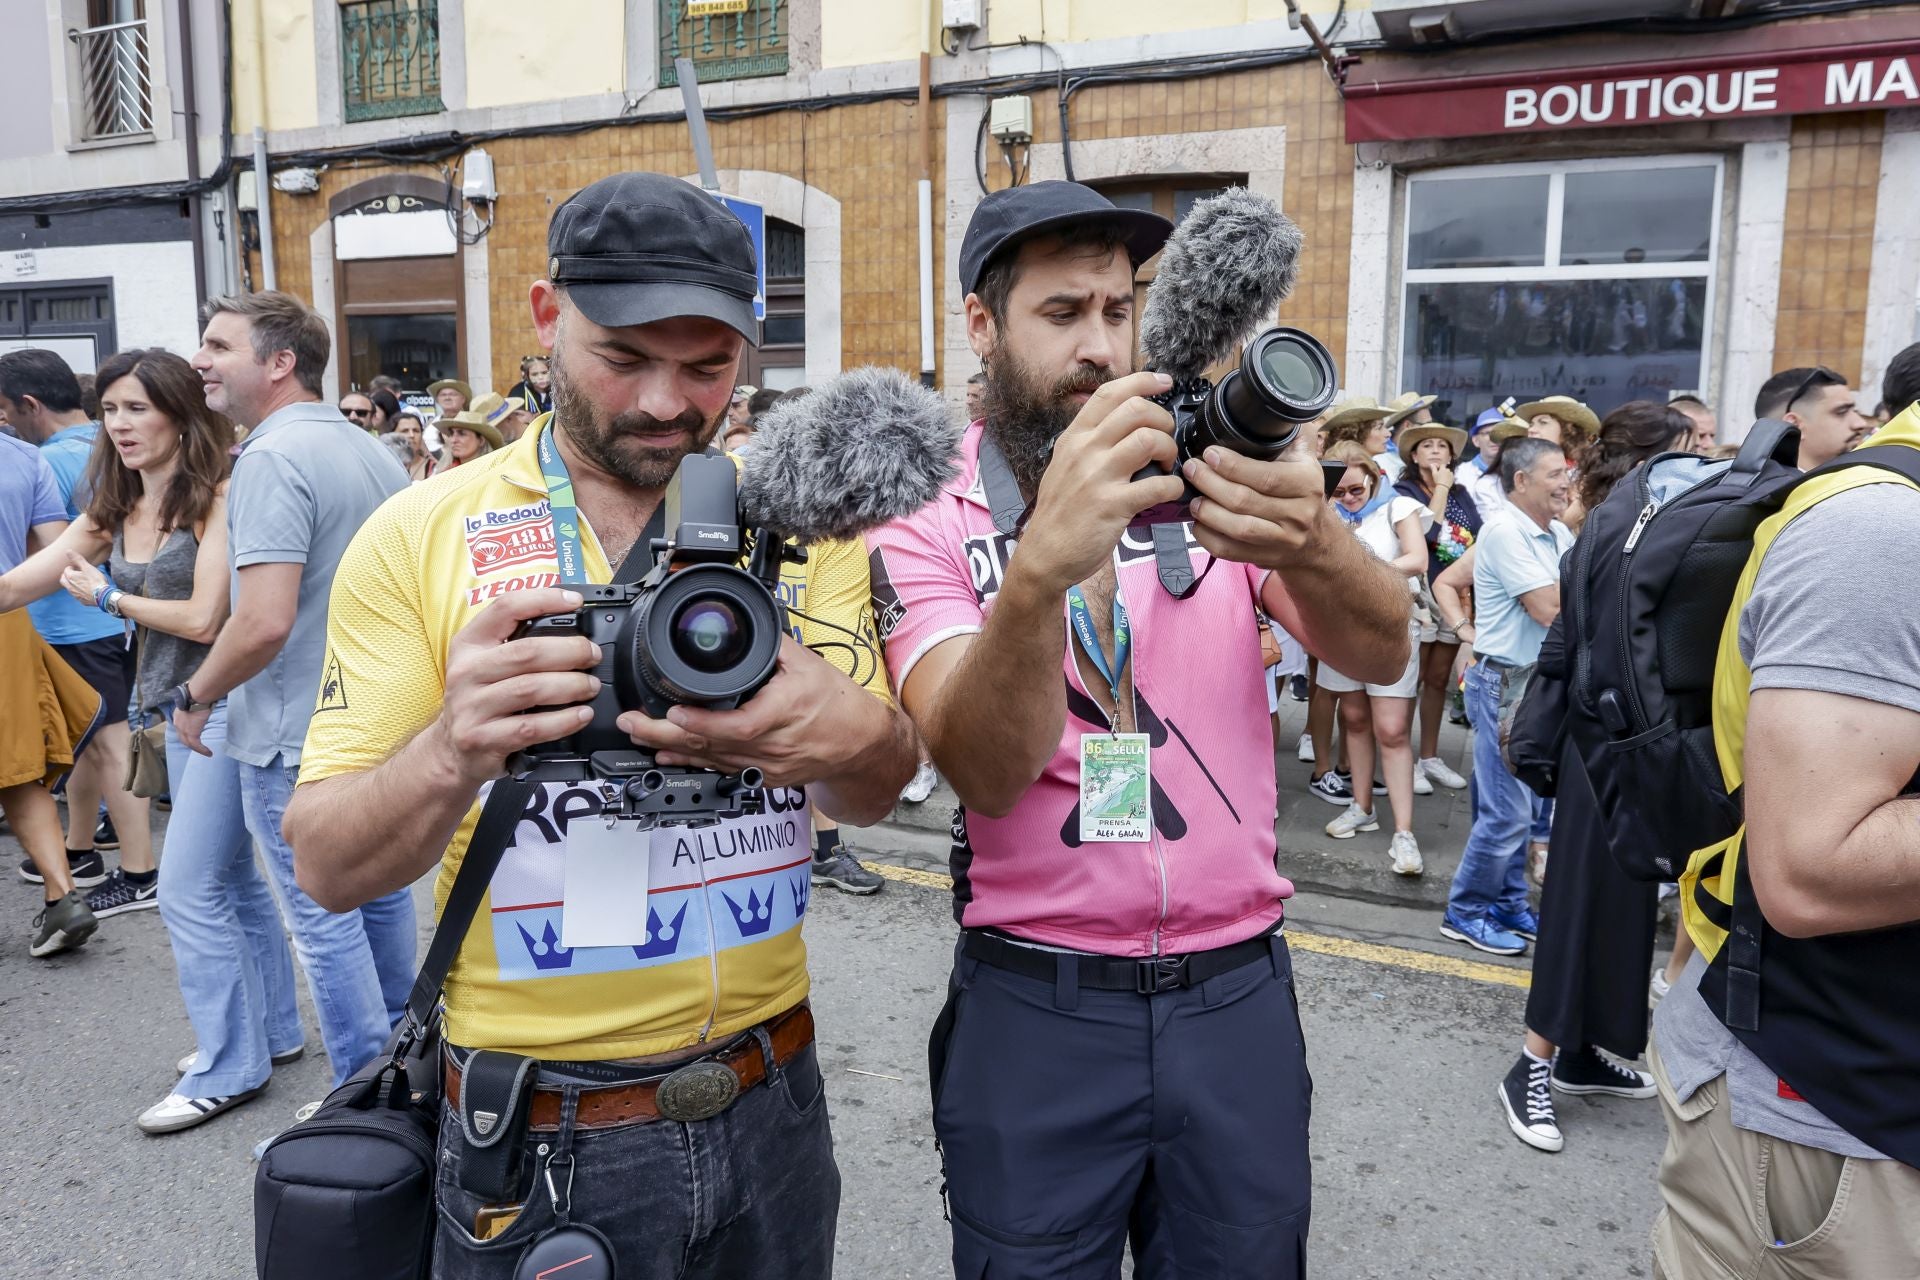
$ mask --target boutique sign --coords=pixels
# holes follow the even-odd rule
[[[1434,79],[1376,80],[1353,76],[1345,89],[1347,136],[1351,142],[1520,133],[1554,130],[1670,124],[1697,121],[1920,106],[1920,39],[1893,45],[1857,45],[1844,49],[1785,51],[1766,61],[1725,56],[1679,61]]]

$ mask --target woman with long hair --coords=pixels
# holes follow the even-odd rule
[[[1400,679],[1384,685],[1352,680],[1323,659],[1315,676],[1320,687],[1338,695],[1340,719],[1352,768],[1352,801],[1325,829],[1336,840],[1379,829],[1373,810],[1372,782],[1377,745],[1394,821],[1389,851],[1396,874],[1414,876],[1423,873],[1422,858],[1412,830],[1414,762],[1409,732],[1418,680],[1417,644]],[[1411,582],[1426,570],[1428,559],[1422,531],[1432,517],[1417,500],[1394,494],[1369,515],[1360,516],[1382,492],[1382,472],[1363,444],[1343,440],[1328,447],[1325,461],[1346,463],[1346,470],[1334,490],[1332,501],[1370,551]]]
[[[232,427],[206,407],[200,379],[185,359],[161,350],[135,350],[109,357],[98,371],[103,423],[86,475],[91,493],[85,510],[53,544],[0,578],[0,609],[16,608],[58,586],[137,630],[136,712],[171,716],[226,618],[229,606],[225,501]],[[238,768],[224,752],[225,701],[214,706],[202,738],[211,756],[190,751],[168,724],[165,756],[173,808],[159,872],[159,909],[171,938],[182,994],[198,1048],[179,1063],[182,1081],[137,1121],[150,1134],[191,1127],[260,1093],[276,1061],[290,1061],[304,1050],[291,962],[277,907],[256,866],[242,816]],[[93,567],[106,559],[111,579]]]
[[[1559,1151],[1563,1145],[1551,1093],[1647,1098],[1656,1095],[1652,1077],[1602,1055],[1601,1050],[1630,1062],[1644,1053],[1647,1036],[1647,984],[1654,940],[1657,886],[1625,877],[1607,847],[1602,814],[1576,749],[1564,743],[1559,753],[1551,837],[1552,869],[1544,884],[1522,1052],[1500,1086],[1507,1126],[1522,1141],[1540,1150]],[[1634,470],[1661,453],[1690,449],[1693,422],[1677,410],[1648,401],[1634,401],[1610,412],[1580,456],[1579,499],[1592,511]],[[1556,621],[1541,652],[1538,678],[1564,679],[1571,656],[1563,621]]]
[[[1468,781],[1439,758],[1439,732],[1444,709],[1453,687],[1453,672],[1460,645],[1459,636],[1445,624],[1432,602],[1428,582],[1470,550],[1482,526],[1482,513],[1466,486],[1456,484],[1454,467],[1468,440],[1465,431],[1431,422],[1401,429],[1399,448],[1408,465],[1394,491],[1422,503],[1433,518],[1425,534],[1429,551],[1428,576],[1418,584],[1426,608],[1419,638],[1421,673],[1419,704],[1419,739],[1415,770],[1416,792],[1423,793],[1436,784],[1452,789],[1464,788]]]

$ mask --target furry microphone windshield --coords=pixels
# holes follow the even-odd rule
[[[1242,188],[1231,188],[1196,204],[1167,241],[1156,276],[1149,288],[1140,330],[1140,345],[1151,367],[1182,381],[1193,378],[1238,349],[1259,325],[1271,322],[1278,304],[1292,289],[1302,237],[1299,228],[1267,197]]]
[[[847,539],[918,511],[955,477],[961,431],[944,399],[895,369],[867,366],[834,377],[799,399],[782,401],[768,412],[742,453],[740,508],[744,523],[771,528],[803,543]]]

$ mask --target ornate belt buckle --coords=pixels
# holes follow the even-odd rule
[[[656,1105],[663,1118],[683,1123],[702,1121],[722,1112],[734,1102],[740,1091],[739,1079],[732,1069],[720,1062],[694,1062],[678,1069],[661,1081],[656,1092]]]

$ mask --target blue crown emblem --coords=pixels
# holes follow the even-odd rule
[[[810,877],[804,877],[789,882],[793,898],[796,918],[804,916],[810,897]]]
[[[544,970],[566,969],[570,967],[573,957],[573,950],[560,946],[559,938],[551,921],[547,921],[538,940],[526,930],[525,925],[515,924],[523,939],[529,955],[537,969]]]
[[[663,923],[657,912],[649,906],[647,924],[646,943],[631,948],[637,959],[645,960],[673,954],[677,949],[682,937],[682,924],[687,911],[687,903],[683,901],[678,912],[670,922]]]
[[[771,897],[763,901],[758,896],[757,891],[750,891],[749,898],[743,906],[726,893],[722,895],[729,907],[743,937],[753,937],[767,933],[772,924]]]

